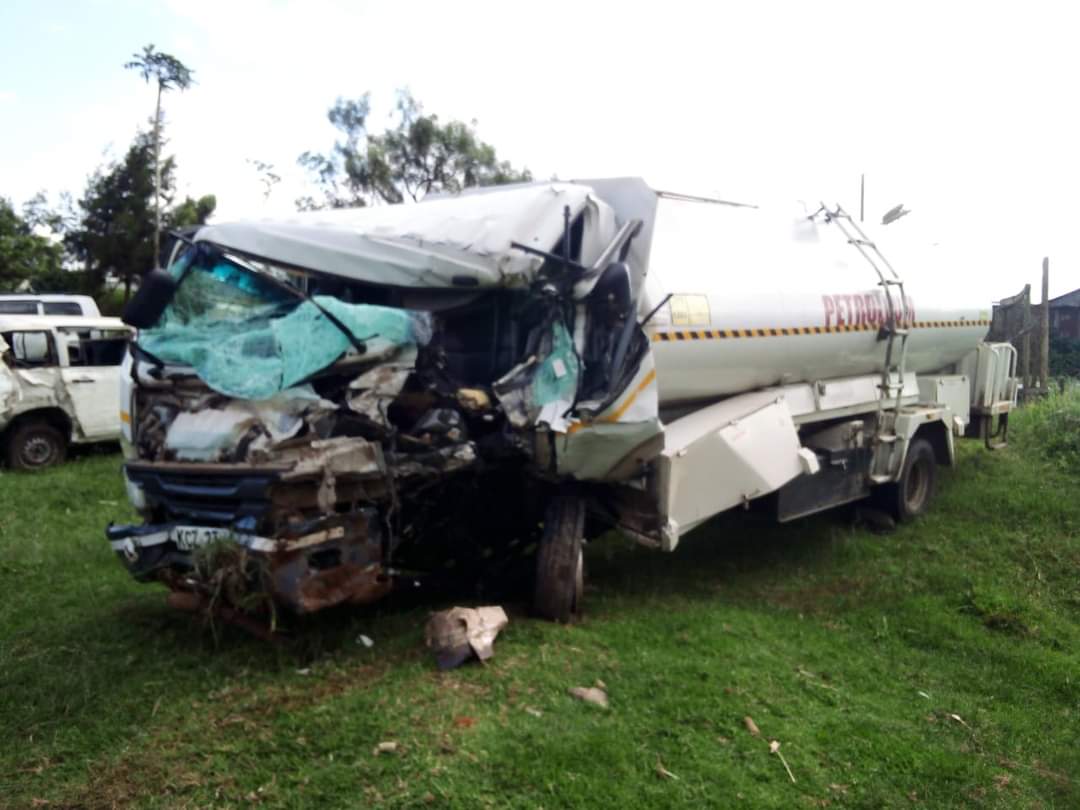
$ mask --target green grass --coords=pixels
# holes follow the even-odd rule
[[[196,620],[166,608],[162,588],[132,583],[101,537],[107,520],[129,520],[115,456],[91,456],[39,476],[0,474],[0,806],[9,807],[642,807],[1079,807],[1080,794],[1080,471],[1048,444],[1049,404],[1014,416],[1013,447],[993,455],[965,442],[958,468],[944,471],[933,514],[886,537],[852,527],[835,514],[777,527],[740,514],[726,516],[687,539],[675,554],[662,556],[612,536],[589,547],[588,617],[577,627],[558,627],[529,619],[516,604],[490,663],[438,674],[422,644],[422,628],[433,603],[391,604],[318,616],[293,643],[272,647],[228,628],[216,636]],[[573,700],[566,691],[600,679],[611,693],[608,711]],[[767,741],[777,740],[797,782],[792,783]],[[372,753],[382,740],[399,744],[394,754]],[[745,717],[751,715],[763,736],[748,733]],[[372,650],[356,642],[362,632],[376,641]]]

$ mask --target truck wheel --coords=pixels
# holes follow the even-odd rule
[[[16,427],[10,434],[7,444],[7,457],[10,468],[25,470],[35,470],[62,463],[66,456],[66,440],[59,431],[45,421],[28,421]]]
[[[937,471],[936,458],[932,445],[925,439],[917,438],[910,444],[899,480],[884,487],[886,503],[899,522],[910,521],[926,512],[935,492]]]
[[[576,619],[580,614],[582,605],[584,573],[582,545],[586,510],[584,498],[574,496],[557,496],[552,500],[545,515],[544,528],[537,555],[534,597],[534,610],[537,615],[548,620],[566,623]]]

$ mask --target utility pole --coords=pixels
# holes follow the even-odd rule
[[[1047,390],[1049,371],[1049,309],[1048,304],[1049,298],[1048,294],[1049,288],[1049,257],[1044,257],[1042,267],[1042,301],[1040,327],[1041,338],[1040,343],[1039,366],[1039,389],[1044,392]]]
[[[864,222],[865,184],[865,175],[864,173],[860,175],[860,223]]]

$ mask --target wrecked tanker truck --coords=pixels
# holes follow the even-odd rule
[[[110,545],[137,580],[163,582],[190,606],[308,613],[336,604],[373,602],[432,561],[452,557],[483,569],[507,550],[536,546],[534,605],[539,615],[570,620],[582,605],[582,541],[612,527],[649,546],[671,552],[682,536],[722,510],[755,504],[785,521],[874,495],[903,519],[922,513],[934,492],[935,465],[953,463],[954,436],[977,435],[1001,444],[1015,395],[1012,347],[981,342],[989,324],[989,301],[971,308],[943,298],[932,280],[907,285],[842,209],[815,206],[787,217],[736,204],[654,191],[638,178],[499,187],[407,205],[305,213],[286,220],[207,225],[181,246],[168,270],[151,273],[128,310],[127,321],[141,329],[124,369],[121,397],[127,493],[145,522],[107,528]]]

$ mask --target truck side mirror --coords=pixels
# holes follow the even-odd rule
[[[177,282],[170,273],[162,269],[152,269],[143,279],[138,290],[126,306],[122,316],[124,323],[139,329],[149,328],[156,324],[176,292]]]

